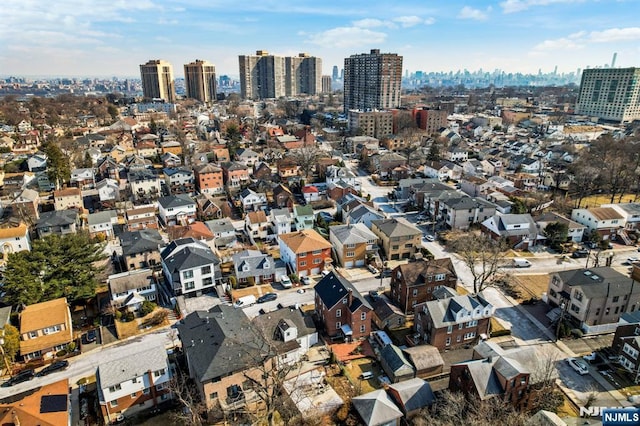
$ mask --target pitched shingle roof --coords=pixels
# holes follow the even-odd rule
[[[278,238],[296,254],[311,252],[317,250],[327,249],[333,246],[316,231],[312,229],[306,229],[300,231],[278,235]]]
[[[325,276],[314,286],[314,290],[329,310],[343,299],[348,297],[349,290],[353,294],[353,299],[349,308],[351,312],[355,312],[360,306],[364,306],[372,311],[372,307],[369,303],[349,281],[334,271],[332,271]]]
[[[168,362],[166,350],[162,345],[150,348],[140,349],[136,351],[136,349],[121,358],[101,363],[98,368],[97,374],[101,389],[105,389],[142,376],[149,371],[155,371],[168,368]]]
[[[402,218],[395,218],[391,219],[376,220],[372,221],[382,233],[388,237],[398,237],[409,236],[422,235],[422,231]]]

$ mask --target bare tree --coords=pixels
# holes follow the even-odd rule
[[[297,164],[298,164],[305,175],[305,178],[309,176],[313,167],[317,161],[322,156],[322,152],[317,148],[313,146],[303,146],[303,147],[291,150],[287,155],[292,160]]]
[[[563,402],[563,395],[556,385],[554,380],[558,377],[556,365],[560,359],[558,352],[551,346],[548,346],[538,352],[536,365],[530,376],[530,384],[531,389],[530,412],[534,413],[540,410],[544,410],[556,412]]]
[[[482,235],[473,233],[466,233],[456,238],[449,243],[452,250],[456,252],[465,265],[469,268],[473,278],[473,285],[474,293],[477,293],[492,285],[492,280],[502,265],[503,261],[503,255],[507,248],[505,243],[501,241],[496,241]]]
[[[411,421],[414,426],[442,426],[455,425],[478,426],[517,426],[525,424],[526,416],[516,411],[513,406],[496,397],[485,400],[481,400],[476,396],[445,390],[440,395],[435,404],[429,409],[423,409],[419,415]]]
[[[202,415],[207,412],[206,404],[202,401],[195,385],[188,377],[183,375],[178,371],[169,383],[169,388],[175,399],[179,402],[182,409],[173,412],[173,417],[178,421],[182,423],[197,426],[204,425]]]

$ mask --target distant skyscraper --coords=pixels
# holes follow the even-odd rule
[[[339,72],[338,67],[339,66],[335,65],[334,64],[332,74],[332,78],[334,81],[338,80],[339,76]]]
[[[320,58],[310,56],[303,53],[296,57],[286,57],[270,55],[267,51],[258,50],[255,55],[239,55],[239,67],[241,90],[241,97],[251,99],[276,98],[283,96],[295,96],[299,94],[318,94],[321,88],[321,76],[322,62]]]
[[[215,69],[214,65],[206,61],[198,60],[184,65],[184,71],[186,91],[187,97],[199,100],[204,103],[212,102],[216,100],[217,85]]]
[[[344,111],[359,110],[365,111],[374,110],[381,110],[399,107],[400,103],[402,71],[402,56],[389,53],[381,54],[378,49],[372,49],[370,54],[363,54],[353,55],[345,59],[344,74]]]
[[[322,92],[325,93],[331,93],[332,91],[332,76],[327,75],[323,75],[322,78]]]
[[[576,113],[594,116],[602,119],[621,122],[629,122],[640,119],[640,68],[598,68],[583,70],[579,94],[576,106]]]
[[[173,103],[176,98],[174,80],[172,67],[169,62],[162,60],[151,60],[144,64],[140,65],[141,77],[144,97],[152,99],[156,98],[163,99],[168,102]]]

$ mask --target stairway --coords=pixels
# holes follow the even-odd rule
[[[621,229],[617,231],[617,236],[623,241],[625,245],[633,245],[633,243],[629,237],[624,229]]]

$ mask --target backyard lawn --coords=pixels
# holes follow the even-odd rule
[[[157,315],[163,315],[162,311],[169,311],[164,308],[158,308],[146,316],[141,318],[136,318],[132,321],[126,322],[122,322],[116,319],[115,323],[118,339],[125,339],[140,334],[146,333],[169,325],[169,321],[166,315],[165,315],[163,320],[157,325],[147,326],[146,324],[153,322],[152,319]]]
[[[532,297],[541,298],[543,292],[547,292],[549,281],[549,274],[533,274],[531,275],[521,275],[513,276],[514,282],[516,289],[520,291],[521,296],[520,301],[528,299]]]

